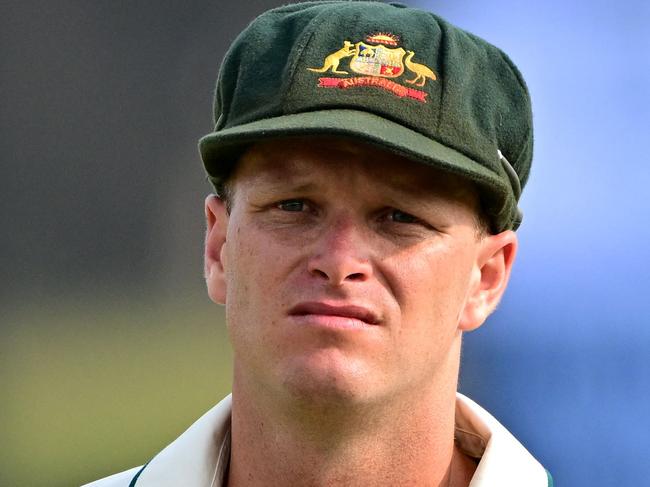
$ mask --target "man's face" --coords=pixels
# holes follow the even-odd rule
[[[230,216],[221,203],[212,199],[213,216],[206,243],[206,276],[211,297],[224,302],[235,358],[235,380],[247,381],[249,385],[299,397],[360,402],[384,401],[401,394],[427,390],[440,381],[456,380],[461,331],[479,326],[489,311],[476,317],[477,294],[485,287],[480,270],[487,260],[486,243],[493,236],[479,237],[476,222],[477,199],[473,191],[456,178],[376,148],[329,138],[304,138],[261,143],[252,147],[241,159],[233,179],[234,192]],[[213,265],[223,271],[209,272]]]

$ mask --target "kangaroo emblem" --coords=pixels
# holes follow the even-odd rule
[[[311,71],[322,73],[331,69],[331,73],[344,74],[349,74],[345,71],[338,70],[339,64],[343,58],[351,56],[356,52],[351,41],[344,40],[344,47],[330,54],[325,58],[323,66],[320,68],[306,68]]]
[[[426,103],[430,93],[417,88],[426,86],[428,80],[434,81],[438,79],[437,74],[428,66],[412,61],[416,52],[402,48],[400,36],[387,32],[375,32],[354,43],[349,40],[342,40],[342,47],[335,51],[331,51],[324,59],[322,67],[307,67],[301,68],[316,73],[335,73],[342,76],[330,77],[326,74],[318,77],[317,88],[336,89],[340,91],[330,93],[335,96],[343,90],[358,90],[362,95],[372,90],[383,90],[400,98],[404,98]],[[416,76],[411,79],[405,79],[412,76],[409,72]]]
[[[407,51],[408,53],[404,61],[405,64],[409,70],[413,72],[417,75],[414,79],[410,80],[405,80],[405,82],[421,87],[423,87],[429,77],[432,80],[436,80],[437,78],[434,72],[425,65],[413,62],[412,59],[414,55],[414,51]]]
[[[360,49],[359,56],[364,57],[371,57],[375,56],[375,49],[374,49],[371,47],[366,47],[365,49],[361,50]]]

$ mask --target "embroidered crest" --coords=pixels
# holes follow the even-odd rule
[[[339,63],[343,58],[354,55],[355,51],[351,42],[346,39],[342,48],[332,53],[325,58],[323,66],[320,68],[307,68],[308,70],[322,73],[331,69],[333,73],[344,74],[348,74],[348,72],[338,70]]]
[[[424,86],[428,78],[435,81],[437,77],[433,71],[425,65],[417,63],[412,61],[414,55],[414,51],[408,51],[408,55],[404,61],[406,65],[409,70],[416,74],[416,78],[412,80],[406,80],[407,83],[414,84],[420,87]]]
[[[366,39],[367,42],[373,44],[383,44],[393,46],[397,46],[400,40],[399,36],[391,33],[385,32],[377,32],[367,36]]]
[[[354,71],[362,74],[393,78],[399,76],[403,73],[404,69],[402,61],[406,51],[402,48],[389,49],[382,45],[376,46],[371,46],[362,42],[355,43],[355,53],[350,62],[350,68]]]
[[[367,36],[365,40],[354,43],[345,39],[342,47],[326,56],[321,68],[306,68],[313,72],[324,73],[329,71],[336,74],[347,75],[351,73],[340,68],[342,61],[347,58],[351,58],[348,63],[349,69],[356,73],[366,75],[362,77],[342,78],[320,78],[318,86],[326,88],[340,88],[345,89],[360,86],[371,86],[383,89],[392,93],[397,96],[411,98],[426,103],[427,92],[407,87],[385,78],[398,78],[404,75],[406,68],[416,76],[411,79],[404,79],[406,83],[421,87],[425,86],[428,80],[436,81],[437,76],[428,66],[413,61],[414,51],[407,51],[399,45],[400,37],[390,33],[378,32]]]

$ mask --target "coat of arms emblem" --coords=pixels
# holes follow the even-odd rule
[[[388,48],[384,45],[372,46],[360,41],[355,44],[355,53],[350,62],[350,68],[355,72],[368,75],[392,78],[400,76],[404,70],[403,59],[406,52],[403,48]]]
[[[343,59],[350,58],[348,65],[350,70],[365,76],[349,78],[320,78],[320,87],[333,88],[350,88],[356,86],[371,86],[384,89],[398,96],[412,98],[422,102],[426,102],[427,93],[392,82],[384,78],[397,78],[404,75],[406,69],[414,74],[415,78],[403,80],[409,84],[422,87],[430,80],[435,81],[437,77],[433,70],[423,64],[413,61],[414,51],[407,51],[399,45],[399,37],[389,33],[376,33],[366,37],[365,41],[360,41],[355,43],[345,40],[342,47],[326,56],[321,68],[310,67],[306,69],[315,72],[322,73],[329,72],[341,75],[351,74],[341,67]]]

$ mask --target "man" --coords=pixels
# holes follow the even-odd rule
[[[528,91],[516,67],[500,50],[431,14],[404,6],[371,2],[327,1],[297,4],[273,10],[256,19],[235,41],[223,63],[217,84],[214,132],[201,139],[200,148],[206,170],[218,193],[206,198],[205,276],[210,299],[225,306],[234,355],[233,393],[147,464],[97,482],[97,486],[419,485],[428,486],[551,486],[546,470],[491,416],[472,401],[456,393],[462,334],[480,326],[498,303],[506,287],[517,249],[516,229],[522,218],[516,204],[528,175],[532,154],[532,126]]]

